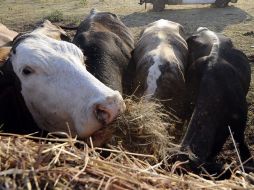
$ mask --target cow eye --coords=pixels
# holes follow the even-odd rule
[[[34,70],[31,68],[27,66],[28,67],[26,67],[22,70],[22,74],[25,76],[32,75],[30,74],[34,73]]]

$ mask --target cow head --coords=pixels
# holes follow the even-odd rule
[[[98,32],[99,30],[103,31],[108,30],[116,35],[121,39],[122,39],[125,44],[129,46],[127,47],[132,50],[134,47],[134,40],[132,35],[131,32],[128,27],[126,27],[119,17],[115,14],[110,12],[103,12],[96,9],[91,9],[90,13],[87,18],[83,21],[85,25],[86,22],[93,23],[97,23],[97,29],[94,30]],[[84,29],[81,22],[81,27],[79,27],[80,29],[78,29],[78,33],[80,32],[79,30],[84,30]]]
[[[98,21],[99,19],[99,17],[108,20],[106,21],[111,21],[116,19],[120,21],[120,20],[117,15],[113,14],[115,13],[107,12],[102,12],[94,8],[92,9],[91,9],[89,17],[91,18],[89,19],[93,19],[94,16],[98,17],[97,18]]]
[[[212,45],[212,43],[210,43],[210,38],[207,34],[208,29],[203,27],[199,27],[201,28],[198,28],[196,33],[189,37],[187,40],[189,50],[190,62],[192,62],[195,60],[196,60],[201,57],[208,56],[210,52]]]
[[[224,36],[221,34],[216,34],[212,31],[205,27],[199,27],[195,33],[187,39],[188,46],[189,50],[190,61],[192,62],[202,57],[207,56],[211,53],[216,52],[218,52],[218,46],[223,46],[221,49],[234,47],[233,46],[232,42],[229,37]]]
[[[87,71],[84,62],[84,58],[82,52],[74,45],[70,43],[62,41],[58,41],[36,32],[35,32],[18,37],[14,42],[13,48],[8,62],[1,68],[1,72],[4,78],[1,78],[0,88],[12,82],[13,84],[16,78],[19,82],[18,87],[26,105],[34,120],[40,128],[50,132],[60,131],[63,132],[70,132],[74,136],[76,135],[81,138],[90,136],[97,131],[102,128],[107,124],[113,121],[116,116],[124,111],[125,105],[119,92],[111,89],[107,87],[99,81]],[[9,77],[14,75],[16,77]]]

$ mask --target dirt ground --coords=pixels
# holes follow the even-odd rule
[[[220,32],[232,38],[235,46],[242,50],[249,56],[254,54],[254,0],[238,0],[238,3],[234,4],[229,4],[228,8],[213,8],[209,5],[181,5],[175,6],[171,5],[166,7],[165,11],[161,12],[151,12],[151,5],[148,5],[146,10],[144,5],[142,6],[138,5],[139,0],[74,0],[72,1],[64,0],[0,0],[0,22],[17,31],[22,32],[32,29],[35,25],[37,23],[45,18],[52,18],[64,24],[78,24],[89,12],[92,7],[102,11],[109,11],[118,15],[122,20],[132,31],[136,39],[137,39],[142,28],[147,24],[162,18],[177,22],[183,25],[188,36],[200,26],[207,27],[217,32]],[[251,146],[253,154],[254,156],[254,76],[254,67],[252,64],[252,78],[253,78],[248,96],[249,108],[249,113],[247,131],[247,135],[248,141]],[[232,148],[232,144],[227,145]]]
[[[103,11],[110,11],[120,16],[125,24],[130,27],[135,37],[137,38],[141,29],[147,24],[162,18],[181,23],[185,28],[187,34],[191,34],[198,26],[204,26],[216,31],[224,33],[232,38],[236,46],[243,50],[248,55],[253,53],[254,49],[250,47],[254,44],[254,33],[248,35],[247,32],[250,32],[254,30],[254,4],[253,0],[238,0],[238,4],[229,4],[229,7],[220,9],[221,8],[213,8],[209,5],[167,5],[165,11],[157,13],[151,11],[152,6],[149,3],[145,11],[145,6],[138,5],[139,0],[72,0],[74,1],[63,0],[0,0],[0,22],[3,23],[13,29],[20,31],[25,31],[32,28],[34,24],[58,11],[62,16],[61,20],[67,24],[72,22],[78,24],[89,12],[91,8],[96,8]]]

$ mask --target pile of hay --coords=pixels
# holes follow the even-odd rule
[[[171,120],[172,115],[166,114],[164,112],[162,105],[154,102],[150,102],[142,100],[135,102],[130,99],[126,99],[125,103],[127,108],[125,114],[118,118],[109,128],[112,128],[113,132],[113,136],[108,144],[120,145],[124,148],[122,149],[132,152],[143,154],[147,154],[152,155],[156,158],[160,160],[164,158],[170,150],[176,147],[172,142],[173,137],[170,137],[168,131],[174,126],[167,122]]]
[[[233,189],[253,189],[254,186],[246,180],[253,178],[254,176],[248,176],[248,178],[242,175],[236,176],[234,174],[230,180],[220,181],[206,180],[194,174],[189,174],[182,177],[160,169],[160,163],[152,165],[143,160],[150,155],[139,155],[114,149],[109,150],[111,155],[107,158],[101,158],[96,148],[90,148],[84,143],[71,138],[49,138],[47,139],[16,135],[7,136],[0,133],[0,189],[93,189],[142,189],[146,190],[157,189]]]
[[[0,189],[142,189],[146,190],[155,189],[240,189],[245,188],[250,189],[254,189],[253,180],[254,176],[243,174],[233,175],[231,179],[223,181],[206,180],[194,174],[182,175],[181,176],[172,173],[181,166],[181,162],[172,163],[171,171],[162,169],[163,164],[163,158],[178,147],[172,143],[167,131],[172,126],[164,121],[170,121],[170,116],[166,115],[161,112],[161,106],[155,103],[147,102],[134,102],[127,99],[127,112],[106,129],[114,133],[108,149],[98,148],[93,146],[92,137],[90,140],[91,148],[85,142],[66,136],[66,138],[58,138],[51,135],[46,138],[6,134],[0,133]],[[102,151],[107,151],[108,155],[106,158],[101,156]]]

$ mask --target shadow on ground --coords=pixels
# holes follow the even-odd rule
[[[181,23],[185,28],[188,33],[192,33],[196,28],[200,26],[204,26],[216,31],[217,32],[221,32],[226,26],[243,22],[245,19],[252,17],[242,10],[236,7],[232,6],[225,8],[213,8],[209,7],[194,8],[184,9],[167,9],[162,12],[154,12],[150,11],[144,12],[137,12],[124,16],[120,16],[125,24],[130,27],[137,27],[144,26],[150,23],[159,19],[167,19],[176,22]]]

